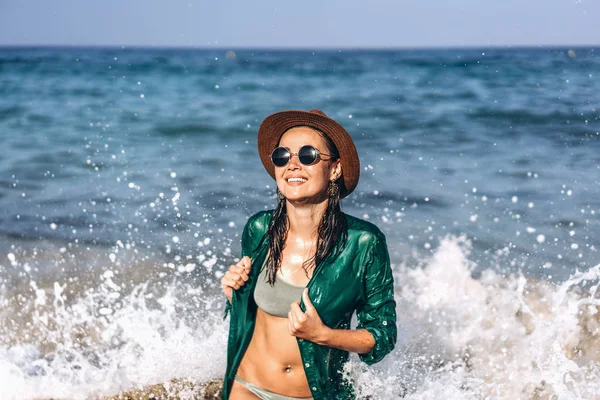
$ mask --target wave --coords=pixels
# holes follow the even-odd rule
[[[369,368],[353,357],[345,369],[356,380],[360,397],[424,399],[443,397],[455,399],[495,398],[508,399],[525,397],[579,399],[591,398],[600,388],[600,350],[597,345],[600,333],[598,284],[600,279],[600,265],[574,274],[563,283],[554,284],[520,275],[504,276],[494,270],[483,271],[477,280],[471,275],[476,266],[469,258],[471,243],[464,237],[447,236],[430,258],[422,258],[420,267],[410,268],[403,264],[394,266],[395,273],[399,336],[398,348],[381,363]],[[222,319],[222,298],[209,283],[218,281],[224,267],[208,253],[195,260],[182,259],[178,264],[162,265],[148,262],[142,267],[115,268],[108,262],[83,280],[35,281],[12,290],[4,284],[0,285],[0,314],[5,322],[0,329],[0,380],[14,383],[4,389],[6,399],[59,398],[81,399],[114,394],[129,388],[167,382],[175,378],[204,383],[220,377],[224,371],[227,325]],[[199,268],[210,273],[201,286],[185,278]],[[25,262],[13,255],[8,258],[9,264],[1,268],[25,268]]]
[[[570,113],[559,111],[545,112],[547,113],[535,112],[525,109],[520,109],[504,110],[496,108],[492,108],[480,107],[468,115],[473,119],[488,121],[498,121],[513,125],[542,125],[546,126],[554,124],[552,123],[563,125],[569,123],[567,121],[584,123],[590,117],[577,113]],[[595,134],[594,130],[590,128],[588,134]],[[568,129],[573,129],[573,126]]]
[[[16,105],[12,105],[10,106],[6,106],[0,107],[0,122],[3,121],[14,118],[17,118],[23,115],[27,112],[27,108],[22,106]]]
[[[574,274],[566,281],[557,285],[544,281],[531,279],[519,274],[506,277],[492,270],[483,271],[479,280],[473,279],[470,272],[475,266],[468,258],[470,243],[463,237],[446,237],[424,267],[412,269],[401,267],[395,275],[401,286],[398,294],[399,327],[405,336],[404,341],[378,372],[361,372],[358,376],[363,394],[368,392],[376,398],[389,398],[393,395],[401,395],[411,399],[447,398],[458,399],[504,398],[552,398],[579,399],[592,398],[600,387],[600,350],[597,345],[600,334],[598,312],[600,304],[598,285],[600,278],[600,265]]]
[[[358,204],[365,202],[372,204],[382,203],[382,201],[386,204],[400,204],[411,207],[424,206],[441,209],[447,208],[451,205],[441,197],[436,197],[420,196],[398,193],[390,191],[382,190],[375,192],[357,191],[352,201],[353,203]]]

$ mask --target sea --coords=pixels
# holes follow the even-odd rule
[[[381,362],[369,368],[353,356],[346,367],[363,399],[600,399],[600,48],[330,49],[260,49],[81,47],[1,47],[0,52],[0,399],[93,399],[175,379],[187,379],[200,384],[224,375],[228,325],[219,278],[240,256],[241,232],[248,217],[277,203],[276,186],[259,161],[256,143],[258,126],[267,115],[284,109],[320,109],[343,125],[355,141],[361,161],[361,177],[356,191],[341,202],[343,211],[376,224],[386,236],[395,280],[399,335],[395,349]]]

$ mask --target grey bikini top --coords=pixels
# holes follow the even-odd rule
[[[257,305],[268,314],[278,317],[287,318],[291,303],[302,300],[301,299],[304,286],[298,286],[290,283],[278,276],[273,286],[268,283],[266,263],[263,266],[256,284],[254,292],[254,298]]]

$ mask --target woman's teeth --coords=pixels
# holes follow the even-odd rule
[[[300,178],[290,178],[286,180],[289,182],[306,182],[307,180],[308,179]]]

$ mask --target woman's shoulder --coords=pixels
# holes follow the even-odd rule
[[[263,241],[266,235],[272,214],[272,210],[267,211],[261,211],[251,216],[246,223],[242,235],[242,253],[247,255],[256,250]]]
[[[251,231],[254,233],[266,232],[272,216],[274,210],[266,210],[258,212],[250,217],[246,223],[245,230]]]
[[[349,237],[352,236],[356,238],[361,241],[376,242],[380,240],[385,240],[385,236],[378,227],[374,224],[370,222],[344,213],[347,221],[348,233]]]

